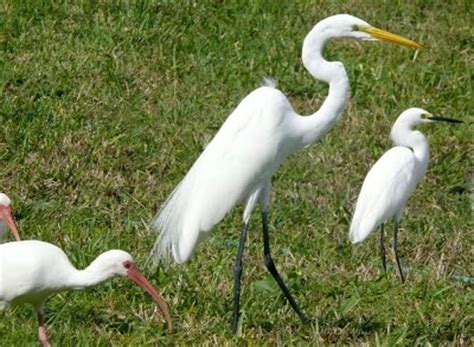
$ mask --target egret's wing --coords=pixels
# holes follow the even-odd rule
[[[417,182],[415,175],[416,158],[411,150],[405,147],[398,146],[391,149],[382,156],[369,171],[365,179],[357,201],[356,207],[350,229],[349,237],[350,241],[354,243],[363,241],[370,233],[382,223],[396,214],[403,208],[407,199],[415,187]]]
[[[276,142],[278,142],[278,127],[282,126],[278,120],[278,112],[282,112],[282,107],[272,108],[276,96],[281,97],[282,93],[272,88],[262,87],[247,96],[228,118],[215,136],[167,200],[152,223],[159,235],[152,254],[160,258],[172,256],[179,263],[186,261],[198,243],[214,225],[220,221],[230,209],[255,190],[258,183],[270,176],[279,164]]]

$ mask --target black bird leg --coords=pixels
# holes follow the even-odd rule
[[[400,276],[400,277],[403,284],[405,280],[401,266],[400,260],[398,255],[397,244],[397,238],[398,234],[399,222],[397,221],[395,221],[394,235],[393,238],[393,248],[397,264]]]
[[[241,286],[242,264],[242,260],[248,228],[249,224],[244,222],[242,226],[238,250],[237,255],[235,262],[234,269],[234,303],[232,321],[232,333],[235,335],[237,332],[240,313],[240,298]]]
[[[387,270],[386,259],[386,252],[384,244],[384,225],[382,222],[381,228],[380,247],[382,261],[383,267],[385,271]]]
[[[272,275],[280,287],[282,291],[286,298],[301,320],[304,324],[308,324],[310,321],[302,311],[299,306],[295,300],[292,296],[284,282],[280,276],[276,268],[271,256],[269,235],[268,220],[268,212],[263,210],[262,215],[263,236],[264,248],[264,262],[268,270]]]

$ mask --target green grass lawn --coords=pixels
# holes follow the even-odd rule
[[[11,196],[23,238],[49,241],[63,248],[77,267],[86,267],[99,253],[116,247],[131,252],[148,277],[161,289],[171,308],[176,331],[168,335],[151,299],[127,281],[118,279],[82,292],[65,292],[49,299],[46,311],[51,340],[55,346],[212,344],[273,344],[466,345],[474,344],[474,242],[472,216],[472,115],[473,11],[469,1],[307,1],[199,1],[125,2],[121,5],[49,5],[16,1],[0,3],[0,189]],[[222,221],[185,266],[161,266],[157,271],[146,263],[155,237],[147,227],[157,210],[240,100],[261,83],[261,77],[272,76],[300,114],[309,114],[319,107],[327,92],[327,85],[313,80],[300,63],[302,41],[314,24],[328,15],[347,12],[360,17],[373,25],[418,41],[427,48],[420,52],[389,44],[340,40],[327,45],[326,58],[344,62],[351,81],[352,102],[332,131],[323,140],[289,158],[274,177],[270,217],[275,262],[299,303],[315,324],[303,327],[263,266],[259,213],[254,214],[244,259],[241,336],[232,338],[230,327],[232,304],[232,267],[237,248],[242,211],[239,206]],[[408,203],[400,235],[399,248],[408,281],[401,285],[393,264],[385,276],[382,270],[376,233],[361,245],[351,246],[347,236],[354,203],[367,170],[390,145],[389,130],[400,111],[413,106],[469,122],[461,126],[428,125],[421,128],[431,143],[431,159],[426,177]],[[36,341],[36,320],[30,307],[24,306],[0,313],[0,346],[34,345]]]

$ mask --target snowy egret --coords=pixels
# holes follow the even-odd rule
[[[43,346],[50,346],[45,324],[43,309],[44,302],[51,294],[68,289],[82,289],[93,286],[116,276],[125,276],[140,286],[153,297],[158,304],[167,322],[168,331],[172,331],[172,324],[168,308],[166,303],[160,294],[140,272],[134,263],[132,256],[126,252],[119,250],[111,250],[99,255],[85,270],[78,270],[72,265],[64,252],[59,248],[49,243],[32,240],[12,242],[0,245],[0,311],[10,306],[25,303],[32,304],[36,310],[39,328],[38,336]]]
[[[11,199],[5,194],[0,192],[0,244],[5,242],[7,237],[8,229],[10,229],[14,236],[17,241],[20,241],[20,237],[14,220],[12,214]]]
[[[420,132],[412,129],[419,125],[439,121],[454,123],[462,123],[462,121],[444,117],[434,116],[421,108],[411,108],[402,112],[391,129],[391,137],[395,145],[378,160],[369,171],[363,183],[357,202],[355,211],[350,228],[349,238],[352,243],[362,242],[372,231],[381,225],[381,234],[380,243],[383,266],[386,270],[386,259],[384,243],[384,234],[383,223],[394,216],[395,222],[393,240],[393,248],[401,280],[405,282],[397,250],[397,236],[399,225],[407,200],[414,190],[417,184],[425,174],[429,159],[429,145],[424,135]]]
[[[343,64],[324,60],[322,53],[326,42],[331,38],[345,37],[367,40],[383,40],[414,48],[421,48],[415,42],[373,27],[366,22],[351,15],[341,14],[326,18],[315,25],[303,41],[302,62],[312,76],[329,84],[329,94],[319,110],[309,116],[301,116],[295,112],[283,93],[272,86],[262,86],[246,96],[228,118],[185,176],[170,195],[153,221],[153,227],[159,234],[152,253],[157,258],[171,258],[179,264],[189,259],[199,243],[207,237],[212,227],[221,220],[236,204],[246,201],[239,246],[234,268],[234,302],[232,329],[235,334],[238,326],[240,299],[240,281],[242,270],[242,257],[251,213],[256,205],[260,204],[263,229],[264,257],[265,265],[277,282],[290,304],[304,323],[308,320],[292,296],[279,274],[271,257],[268,222],[268,209],[271,187],[271,177],[281,163],[289,154],[308,146],[319,139],[331,129],[346,106],[349,96],[349,80]]]

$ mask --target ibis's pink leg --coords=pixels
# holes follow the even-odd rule
[[[37,311],[38,329],[38,336],[41,343],[43,347],[51,347],[49,340],[45,323],[44,314],[42,309],[38,309]]]

